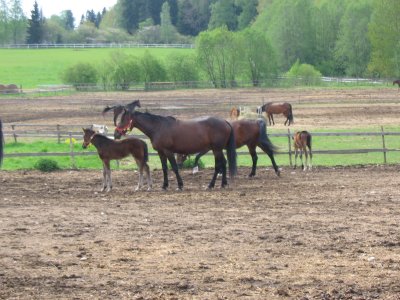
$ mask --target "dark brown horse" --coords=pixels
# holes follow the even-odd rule
[[[158,152],[162,165],[164,179],[162,187],[164,190],[168,188],[168,171],[167,160],[169,161],[176,176],[179,190],[183,188],[183,182],[178,169],[175,158],[174,153],[187,154],[192,154],[212,150],[215,158],[215,168],[213,177],[208,186],[209,190],[214,187],[218,173],[222,171],[222,180],[221,187],[227,186],[227,169],[226,165],[227,161],[222,150],[226,147],[229,166],[229,173],[232,181],[236,173],[236,150],[235,145],[234,132],[230,124],[224,120],[213,117],[207,117],[185,121],[179,120],[169,116],[168,117],[135,111],[131,111],[124,109],[119,126],[117,126],[118,132],[125,132],[121,129],[127,128],[128,124],[130,129],[136,127],[150,138],[154,149]]]
[[[282,103],[275,103],[269,102],[257,108],[257,112],[260,116],[264,111],[266,113],[269,123],[269,125],[273,125],[275,124],[273,116],[275,114],[282,114],[286,117],[286,121],[284,123],[285,127],[287,125],[289,126],[294,123],[293,115],[292,110],[292,106],[291,104],[286,102]]]
[[[250,154],[252,158],[252,168],[249,177],[255,176],[256,172],[258,158],[256,150],[257,146],[261,148],[269,157],[271,161],[276,174],[280,177],[280,172],[274,158],[274,152],[276,149],[269,139],[266,132],[266,124],[264,120],[249,120],[243,119],[241,120],[230,122],[234,130],[236,146],[237,149],[245,145],[247,146]],[[203,152],[197,154],[195,158],[194,165],[194,173],[198,168],[198,162],[201,157],[208,152]],[[178,154],[177,159],[179,165],[183,164],[188,155]]]
[[[312,167],[312,138],[311,134],[307,131],[298,131],[293,136],[295,152],[295,161],[294,168],[296,168],[298,155],[300,152],[300,157],[303,171],[304,170],[313,168]],[[302,155],[304,151],[306,164],[304,167]],[[310,157],[309,162],[308,159],[308,154]]]
[[[114,159],[121,159],[126,157],[132,155],[135,160],[139,170],[139,180],[138,185],[135,190],[139,190],[143,184],[143,171],[147,172],[146,173],[148,190],[150,190],[152,186],[152,182],[149,167],[147,163],[148,161],[148,153],[147,144],[141,140],[133,137],[125,139],[121,141],[115,141],[101,134],[97,133],[89,128],[83,130],[84,134],[82,147],[87,148],[89,144],[93,144],[96,148],[99,155],[103,163],[103,184],[102,191],[106,190],[108,192],[112,189],[112,185],[110,165],[110,161]]]
[[[0,118],[0,166],[1,168],[4,154],[3,146],[4,148],[4,139],[2,127],[2,122]]]
[[[108,111],[112,110],[114,115],[113,121],[114,119],[114,125],[117,126],[117,122],[118,116],[120,116],[123,112],[124,108],[130,111],[133,111],[136,107],[140,107],[140,102],[139,100],[135,100],[130,103],[126,105],[121,105],[121,104],[113,106],[110,107],[110,106],[105,107],[102,113],[103,117]]]
[[[397,84],[400,89],[400,79],[397,80],[393,81],[393,85]]]

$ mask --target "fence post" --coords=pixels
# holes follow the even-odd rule
[[[69,137],[70,149],[71,165],[72,169],[76,169],[76,165],[74,151],[74,147],[72,138],[72,134],[73,133],[69,132]]]
[[[11,125],[13,133],[14,141],[16,144],[17,142],[17,136],[15,132],[15,125]]]
[[[61,142],[60,127],[59,123],[58,125],[57,123],[57,132],[58,144],[62,143]]]
[[[290,167],[293,167],[292,160],[291,142],[291,133],[289,127],[288,130],[288,149],[289,157]]]
[[[381,126],[382,138],[383,150],[384,160],[384,164],[388,163],[387,162],[387,155],[386,151],[385,138],[385,133],[383,127],[384,126]]]

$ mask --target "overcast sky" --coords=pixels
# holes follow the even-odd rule
[[[75,19],[75,26],[80,21],[82,14],[85,14],[87,10],[94,10],[97,14],[97,12],[101,12],[104,7],[109,8],[116,4],[117,0],[37,0],[39,8],[43,10],[43,15],[48,18],[52,15],[59,15],[62,11],[67,10],[71,10]],[[26,16],[30,18],[33,7],[35,0],[22,0],[22,5]]]

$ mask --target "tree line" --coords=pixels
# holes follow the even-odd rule
[[[267,40],[268,48],[259,55],[255,64],[267,60],[276,67],[276,72],[286,72],[297,62],[313,66],[324,75],[331,76],[378,77],[400,77],[400,39],[399,30],[400,0],[356,0],[352,1],[340,0],[157,0],[118,0],[115,6],[110,9],[99,12],[89,11],[76,23],[71,11],[66,11],[47,19],[43,17],[42,9],[35,3],[30,16],[26,18],[21,8],[21,0],[0,0],[0,44],[25,43],[62,43],[129,42],[152,43],[195,43],[200,45],[204,42],[203,33],[209,33],[219,28],[225,28],[230,33],[256,34]],[[232,70],[227,70],[227,77],[232,77]],[[234,45],[228,41],[226,45]],[[210,78],[215,75],[209,73]]]

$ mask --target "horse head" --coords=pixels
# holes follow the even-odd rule
[[[84,133],[83,139],[82,148],[85,149],[89,146],[93,138],[96,133],[97,132],[90,128],[82,128],[82,129]]]

